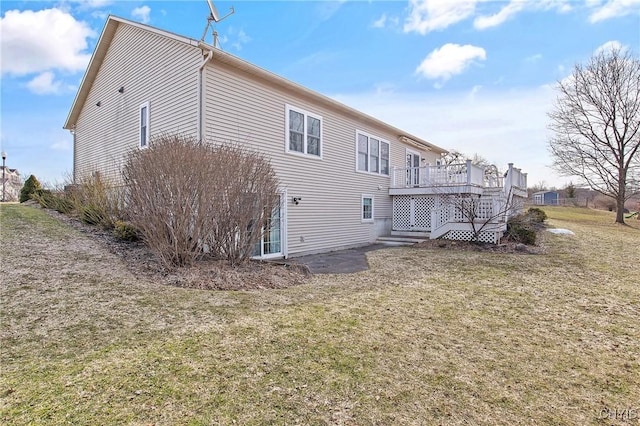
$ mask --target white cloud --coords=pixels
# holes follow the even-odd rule
[[[220,47],[224,49],[227,42],[229,42],[232,48],[238,51],[242,50],[243,46],[251,41],[253,39],[247,35],[243,29],[237,29],[233,27],[229,27],[226,33],[218,36],[218,42]]]
[[[70,0],[74,3],[80,4],[82,6],[89,8],[100,8],[110,4],[114,2],[111,0]]]
[[[530,63],[535,63],[542,59],[543,55],[538,53],[527,57],[524,60],[525,62]]]
[[[508,19],[522,10],[523,10],[526,5],[524,1],[515,1],[513,0],[505,6],[498,12],[492,15],[486,16],[478,16],[474,21],[474,27],[479,30],[482,30],[500,25]]]
[[[415,32],[424,35],[429,32],[437,30],[442,30],[473,15],[477,0],[410,0],[409,15],[405,21],[404,28],[404,33]]]
[[[482,85],[475,85],[471,88],[473,89],[470,91],[468,96],[473,100],[483,87]]]
[[[25,75],[55,69],[76,72],[84,69],[88,63],[91,55],[83,52],[88,48],[87,39],[96,36],[95,32],[85,23],[77,20],[71,15],[56,8],[36,11],[29,10],[21,11],[15,10],[7,11],[0,21],[1,46],[2,54],[2,74]]]
[[[589,1],[587,4],[595,9],[589,17],[589,22],[594,23],[613,18],[625,16],[634,13],[637,15],[640,11],[640,0],[609,0],[602,6],[601,2]]]
[[[54,150],[61,151],[69,151],[72,149],[72,145],[70,141],[68,140],[59,140],[51,145],[50,148]]]
[[[91,16],[102,21],[106,21],[107,18],[109,14],[108,12],[99,10],[98,10],[91,12]]]
[[[476,17],[474,21],[474,29],[482,30],[500,25],[507,21],[508,19],[525,10],[548,10],[555,9],[562,14],[568,12],[573,9],[567,0],[511,0],[496,13],[489,15],[484,15]]]
[[[500,25],[519,13],[526,11],[555,10],[559,13],[566,13],[573,10],[570,0],[510,0],[495,13],[482,15],[478,13],[479,4],[486,3],[493,5],[501,3],[488,0],[410,0],[404,26],[404,33],[414,32],[424,35],[432,31],[443,30],[452,25],[469,18],[475,18],[473,24],[475,29],[482,30]],[[609,19],[640,13],[640,0],[585,0],[585,6],[591,10],[589,22],[594,23]],[[386,24],[385,20],[386,16],[384,14],[380,19],[374,22],[374,26],[382,26]]]
[[[62,84],[60,81],[56,81],[53,72],[47,71],[40,74],[28,82],[26,86],[32,92],[36,94],[42,95],[49,94],[56,94],[60,93],[62,88]]]
[[[375,91],[376,95],[380,96],[388,94],[392,94],[397,89],[397,85],[395,83],[387,82],[380,82],[382,83],[378,83],[374,84]]]
[[[618,41],[616,40],[611,40],[613,41],[608,41],[604,43],[598,47],[594,50],[594,54],[597,54],[610,52],[614,50],[626,50],[627,47],[623,45]]]
[[[432,51],[422,62],[416,69],[416,73],[429,79],[440,79],[440,84],[454,76],[461,73],[478,60],[486,60],[486,52],[483,48],[471,45],[462,45],[447,43],[441,47]]]
[[[382,16],[377,20],[372,23],[372,27],[375,28],[384,28],[387,20],[387,16],[386,14],[382,14]]]
[[[150,14],[151,10],[149,6],[145,5],[143,5],[132,10],[131,15],[135,18],[139,20],[143,23],[149,23],[150,19]]]
[[[517,14],[526,10],[548,10],[555,9],[562,14],[572,10],[569,0],[514,0],[499,2],[488,0],[410,0],[407,17],[404,26],[404,33],[415,32],[424,35],[432,31],[441,30],[466,19],[475,17],[473,24],[475,29],[482,30],[500,25]],[[494,8],[496,4],[502,7],[494,14],[479,15],[478,12],[483,4],[488,4],[490,8]],[[636,2],[640,0],[610,0],[622,2]]]
[[[559,64],[557,67],[557,73],[560,75],[565,75],[567,71],[566,67],[562,64]]]
[[[231,45],[235,50],[240,51],[244,45],[248,43],[252,40],[250,36],[247,35],[243,29],[237,30],[233,27],[229,27],[227,34],[220,37],[219,40],[221,44],[225,43],[230,40],[231,41]]]

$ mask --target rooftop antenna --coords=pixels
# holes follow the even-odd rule
[[[235,12],[233,5],[230,9],[230,11],[227,15],[220,17],[220,16],[215,6],[211,0],[207,0],[210,12],[209,16],[207,18],[207,26],[206,26],[202,36],[201,41],[204,41],[208,30],[212,23],[213,22],[217,23],[225,19]],[[218,48],[218,34],[214,27],[213,32],[213,43],[214,47]]]

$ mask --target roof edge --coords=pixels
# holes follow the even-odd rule
[[[113,15],[109,15],[104,26],[71,107],[63,128],[69,130],[74,128],[80,112],[87,98],[94,79],[106,55],[107,50],[116,30],[120,24],[125,24],[151,32],[188,45],[213,52],[215,56],[231,66],[235,66],[252,74],[289,90],[294,91],[321,103],[333,109],[359,119],[363,119],[376,127],[387,129],[396,134],[399,140],[410,140],[430,151],[437,153],[444,153],[448,151],[381,120],[355,109],[327,96],[285,78],[204,42]]]
[[[236,56],[201,41],[198,43],[198,47],[214,52],[214,59],[216,57],[229,65],[242,69],[256,76],[276,84],[286,89],[300,93],[315,100],[317,100],[329,107],[357,118],[363,119],[376,126],[388,129],[397,134],[399,141],[406,139],[411,140],[416,145],[420,146],[428,151],[442,154],[449,151],[374,117],[320,93],[285,78]]]
[[[63,128],[71,131],[74,127],[82,107],[88,96],[88,93],[99,68],[105,56],[116,29],[121,23],[133,26],[171,39],[180,42],[196,47],[198,46],[198,41],[193,39],[170,32],[113,15],[109,15],[102,30],[89,63],[82,79]]]

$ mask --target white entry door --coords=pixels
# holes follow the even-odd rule
[[[407,150],[406,158],[407,172],[407,180],[406,185],[411,187],[415,187],[419,186],[420,182],[420,169],[419,171],[420,163],[420,155],[415,152]]]
[[[259,258],[271,258],[282,257],[286,255],[286,195],[281,192],[279,205],[273,209],[265,227],[263,233],[261,240],[257,243],[254,249],[254,257]]]

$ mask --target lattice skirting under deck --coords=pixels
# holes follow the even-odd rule
[[[393,230],[402,231],[431,231],[431,212],[435,206],[435,201],[433,196],[417,196],[402,195],[393,197]]]
[[[466,230],[453,230],[444,235],[442,238],[450,240],[465,241],[471,241],[473,238],[473,232]],[[479,234],[478,241],[486,243],[497,244],[502,233],[496,232],[484,231]]]

